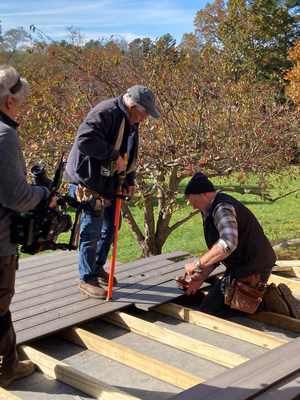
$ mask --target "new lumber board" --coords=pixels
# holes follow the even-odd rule
[[[274,283],[277,285],[281,283],[283,283],[287,285],[290,289],[290,290],[295,292],[300,293],[300,282],[299,280],[291,279],[284,277],[272,274],[271,275],[268,282],[269,283]]]
[[[276,313],[264,311],[263,311],[253,314],[248,316],[248,317],[258,321],[262,322],[288,330],[295,332],[300,333],[300,320],[287,316]]]
[[[43,373],[66,384],[79,390],[84,393],[88,394],[99,400],[140,400],[140,399],[105,383],[73,367],[51,357],[29,346],[22,346],[22,350],[27,356],[31,360],[36,364]]]
[[[287,342],[287,340],[245,326],[198,311],[185,307],[180,306],[174,303],[166,303],[160,305],[155,308],[155,311],[188,322],[223,334],[231,337],[251,343],[264,348],[271,349],[275,348]]]
[[[193,338],[188,337],[175,331],[159,326],[126,313],[117,311],[119,312],[109,314],[101,318],[105,321],[114,324],[123,328],[158,341],[165,344],[201,357],[229,368],[243,363],[249,359],[245,357],[220,348]]]
[[[5,389],[0,387],[0,400],[23,400],[19,397],[18,397],[12,393]]]
[[[291,267],[300,267],[300,260],[277,260],[276,262],[275,269],[276,267],[277,266],[282,267],[286,266]]]
[[[59,333],[59,336],[65,339],[90,350],[140,371],[178,387],[182,389],[186,389],[204,381],[204,379],[160,361],[136,351],[100,336],[77,327],[73,327]]]

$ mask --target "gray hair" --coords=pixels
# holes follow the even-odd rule
[[[123,99],[124,102],[127,107],[128,107],[133,104],[136,105],[136,109],[141,112],[146,112],[146,110],[143,106],[139,104],[134,101],[133,100],[129,93],[128,93],[130,89],[129,90],[128,88],[127,93],[124,94]]]
[[[0,65],[0,104],[2,104],[11,93],[17,101],[22,101],[26,99],[29,95],[29,90],[30,86],[26,79],[20,77],[16,70],[12,66],[7,64],[2,64],[4,65]]]

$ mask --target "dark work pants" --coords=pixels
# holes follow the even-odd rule
[[[241,311],[232,308],[224,303],[224,295],[221,290],[221,278],[217,283],[213,285],[201,303],[198,309],[200,311],[220,317],[224,318],[228,318],[233,316],[242,315],[248,315]],[[263,283],[267,282],[270,274],[266,274],[260,277]],[[264,310],[264,303],[262,302],[258,310]]]
[[[3,375],[11,373],[18,364],[18,357],[16,349],[16,335],[12,323],[9,308],[14,294],[16,269],[17,269],[17,259],[15,255],[10,256],[0,256],[0,380]]]
[[[210,289],[208,293],[203,300],[200,305],[199,311],[200,311],[211,314],[217,315],[218,314],[223,312],[221,311],[229,311],[227,310],[231,308],[225,304],[224,303],[224,294],[222,293],[220,288],[221,284],[221,279],[213,285]]]
[[[198,310],[205,313],[212,314],[219,317],[224,318],[228,318],[239,315],[247,315],[243,312],[238,310],[233,309],[229,306],[224,303],[224,295],[221,290],[221,279],[211,287],[208,293],[202,301]]]

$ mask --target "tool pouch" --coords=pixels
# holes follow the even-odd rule
[[[80,202],[85,201],[89,201],[92,195],[94,197],[95,201],[95,205],[94,209],[97,210],[101,210],[103,206],[104,207],[107,207],[111,205],[111,200],[108,199],[103,196],[97,192],[84,186],[80,185],[81,186],[77,186],[76,193],[77,201]]]
[[[257,309],[262,301],[266,289],[264,284],[260,280],[260,275],[253,275],[245,278],[238,279],[234,286],[228,286],[225,288],[224,303],[230,306],[231,308],[239,310],[249,314],[253,314]]]

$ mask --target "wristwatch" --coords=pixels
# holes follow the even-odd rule
[[[196,272],[200,272],[202,270],[201,265],[200,259],[196,259],[198,260],[194,261],[195,268],[199,271]]]

